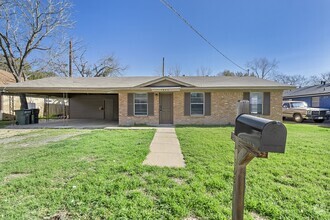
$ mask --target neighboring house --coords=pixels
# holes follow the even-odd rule
[[[19,96],[14,93],[12,94],[3,94],[1,90],[6,90],[6,87],[10,84],[16,83],[14,76],[10,73],[0,69],[0,87],[3,87],[0,91],[0,120],[12,120],[14,117],[14,110],[20,109],[20,100]],[[50,116],[53,115],[58,115],[62,112],[63,106],[63,102],[57,98],[56,99],[52,98],[47,98],[46,96],[42,97],[38,96],[28,95],[27,100],[29,108],[36,108],[40,109],[39,116],[46,116],[47,112]]]
[[[308,105],[309,107],[313,107],[326,108],[330,109],[330,83],[325,83],[324,81],[320,83],[322,84],[317,85],[304,87],[285,91],[283,95],[283,99],[286,100],[301,101],[305,101]]]
[[[6,91],[12,93],[24,93],[38,95],[49,95],[69,98],[69,119],[97,119],[117,121],[124,126],[140,124],[154,125],[165,124],[233,124],[235,120],[237,101],[245,99],[250,100],[251,113],[263,117],[282,121],[282,95],[283,91],[294,87],[254,77],[223,77],[130,77],[86,78],[74,78],[54,77],[8,85]]]
[[[13,83],[15,83],[15,79],[13,75],[10,73],[6,71],[0,69],[0,87],[4,87],[8,84]],[[2,120],[7,117],[4,117],[4,102],[8,101],[6,100],[8,97],[2,95],[1,90],[0,93],[0,120]],[[8,111],[7,113],[9,113]]]

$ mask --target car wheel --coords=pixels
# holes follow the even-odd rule
[[[299,114],[297,113],[293,115],[294,121],[298,123],[301,123],[303,120],[302,116]]]
[[[324,121],[324,119],[314,119],[314,122],[317,123],[323,123]]]

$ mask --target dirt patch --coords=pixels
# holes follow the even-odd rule
[[[31,135],[26,135],[20,136],[18,135],[5,138],[1,139],[0,140],[0,144],[8,144],[10,143],[24,141],[26,139],[40,136],[40,134],[29,134]]]
[[[190,216],[188,217],[187,217],[183,220],[200,220],[196,217]]]
[[[26,173],[22,173],[16,172],[18,173],[12,173],[4,178],[4,182],[6,183],[11,181],[15,179],[23,178],[28,176],[31,174]]]
[[[59,211],[59,212],[50,217],[45,217],[42,219],[49,220],[63,220],[70,219],[70,216],[68,212],[66,211]]]
[[[88,133],[89,131],[88,132],[84,131],[84,132],[75,133],[67,134],[60,135],[47,138],[46,138],[39,142],[40,145],[48,144],[49,143],[61,141],[69,138],[74,137],[79,135]]]
[[[17,130],[19,129],[0,129],[0,139],[8,138],[10,137],[19,135],[29,133],[36,130],[31,129]]]
[[[267,218],[263,217],[258,214],[254,212],[252,212],[250,213],[253,218],[253,219],[258,220],[267,220]]]
[[[27,135],[23,137],[25,138],[21,140],[22,142],[23,143],[18,143],[14,145],[7,144],[6,148],[20,148],[33,147],[37,147],[48,144],[48,143],[52,143],[60,141],[73,137],[83,134],[89,133],[92,131],[86,130],[78,132],[65,134],[54,135],[44,136],[44,135],[40,138],[36,138],[36,140],[33,140],[24,142],[24,139],[26,139],[40,136],[40,134],[38,135],[39,134]],[[17,138],[16,141],[14,142],[17,142]]]
[[[186,181],[184,179],[180,178],[173,178],[171,179],[179,185],[181,185],[185,183]]]

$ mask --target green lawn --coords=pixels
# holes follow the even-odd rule
[[[164,168],[141,166],[148,152],[148,148],[154,134],[154,130],[43,130],[21,133],[13,137],[0,138],[0,219],[99,219],[103,218],[116,219],[204,219],[231,219],[231,205],[233,170],[234,144],[229,138],[233,127],[177,127],[177,132],[185,158],[187,167],[182,169]],[[246,219],[253,219],[251,215],[269,219],[330,219],[329,166],[330,156],[329,147],[330,128],[299,124],[288,124],[288,138],[286,154],[270,154],[268,159],[255,159],[248,165],[245,203]]]
[[[3,128],[13,123],[12,121],[4,121],[0,120],[0,128]]]

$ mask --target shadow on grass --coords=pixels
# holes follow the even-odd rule
[[[16,122],[10,121],[0,121],[0,129],[2,129],[9,125],[11,125],[15,123]]]
[[[316,123],[312,120],[305,120],[301,123],[294,122],[293,120],[287,119],[283,121],[286,124],[306,125],[317,126],[321,128],[325,128],[329,129],[330,127],[330,120],[327,120],[322,123]]]

